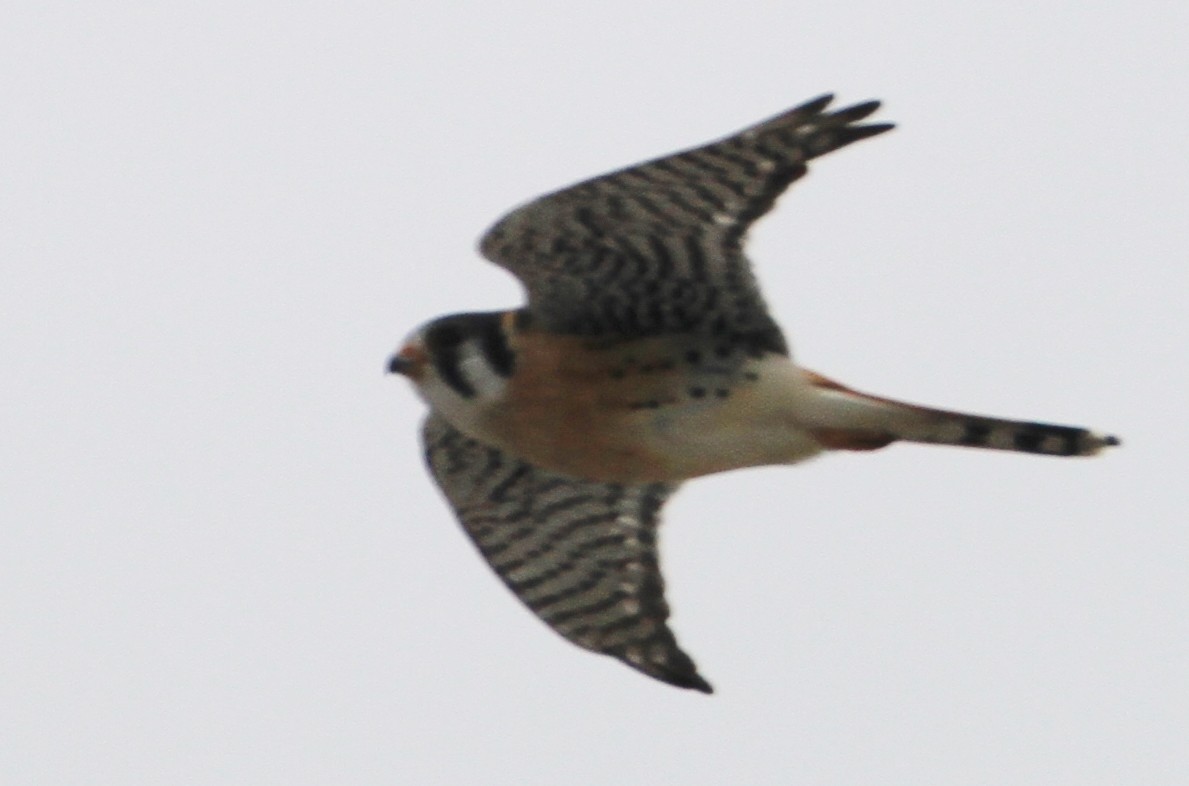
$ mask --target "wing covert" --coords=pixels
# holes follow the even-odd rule
[[[856,125],[880,106],[875,100],[832,112],[825,111],[833,96],[826,95],[711,144],[670,155],[583,182],[539,198],[507,214],[481,240],[481,253],[519,277],[528,291],[530,313],[545,329],[568,334],[633,337],[675,332],[704,332],[787,354],[782,334],[769,315],[742,248],[747,230],[790,184],[806,173],[808,160],[893,127],[884,123]]]
[[[441,417],[432,413],[425,421],[422,434],[429,468],[465,530],[489,564],[518,598],[555,631],[580,647],[615,657],[643,673],[676,686],[711,692],[711,686],[699,675],[692,660],[680,649],[666,622],[670,612],[664,598],[656,542],[659,509],[676,487],[667,484],[629,485],[590,482],[550,473],[465,436]]]

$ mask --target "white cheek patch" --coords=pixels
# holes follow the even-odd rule
[[[479,399],[490,399],[502,396],[507,379],[494,370],[479,344],[474,341],[466,341],[460,346],[457,367],[464,379],[474,388]]]
[[[431,409],[441,415],[455,427],[472,438],[481,439],[483,435],[481,426],[483,410],[482,405],[476,403],[476,399],[461,397],[457,391],[439,379],[434,375],[430,375],[419,385],[418,391]]]

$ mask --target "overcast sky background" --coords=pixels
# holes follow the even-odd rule
[[[245,3],[9,3],[0,32],[0,779],[5,784],[1036,784],[1183,784],[1189,781],[1189,532],[1186,519],[1189,112],[1189,7],[1182,0],[1069,4],[913,2]],[[416,431],[424,408],[403,381],[382,376],[383,361],[412,327],[440,313],[518,305],[519,286],[473,250],[476,239],[503,211],[542,192],[656,155],[709,141],[831,89],[843,104],[878,97],[899,129],[821,160],[755,232],[750,252],[775,313],[804,364],[860,388],[932,405],[1090,426],[1121,434],[1126,446],[1096,460],[1059,460],[910,446],[692,482],[667,508],[662,544],[675,630],[718,691],[713,697],[673,689],[567,644],[524,611],[477,557],[422,469]]]

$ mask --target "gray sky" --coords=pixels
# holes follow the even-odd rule
[[[0,782],[7,784],[1020,784],[1182,784],[1189,780],[1189,530],[1186,521],[1187,96],[1189,8],[1183,2],[981,3],[608,2],[588,3],[13,3],[0,33],[0,650]],[[547,189],[712,139],[831,89],[844,103],[880,97],[899,130],[823,159],[755,233],[750,251],[773,308],[804,364],[860,388],[927,404],[1097,427],[1123,436],[1124,449],[1081,462],[910,446],[692,482],[667,508],[662,550],[677,634],[719,692],[712,697],[672,689],[564,643],[521,608],[479,560],[422,469],[415,433],[423,408],[405,383],[380,374],[385,358],[411,327],[438,313],[518,304],[518,285],[474,252],[476,237],[505,210]]]

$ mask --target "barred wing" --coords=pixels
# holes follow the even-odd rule
[[[435,413],[429,416],[422,429],[429,469],[469,535],[501,579],[536,615],[573,644],[617,658],[643,673],[676,686],[711,692],[711,686],[698,674],[693,661],[680,649],[666,623],[669,613],[658,563],[656,536],[659,510],[676,486],[661,484],[631,486],[583,481],[546,472],[463,435]]]
[[[878,102],[867,102],[833,112],[825,111],[833,96],[826,95],[717,142],[598,177],[542,197],[511,212],[490,229],[481,242],[481,253],[520,278],[529,292],[529,312],[546,330],[579,335],[632,337],[677,332],[708,333],[758,349],[788,353],[782,334],[768,313],[742,248],[747,230],[791,183],[806,173],[808,161],[856,141],[891,129],[891,124],[855,125],[878,109]]]

